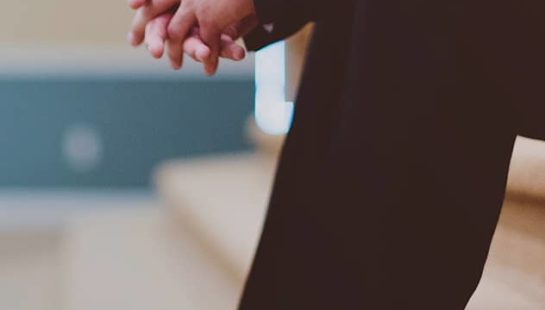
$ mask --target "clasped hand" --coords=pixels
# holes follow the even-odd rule
[[[137,46],[145,42],[151,55],[156,58],[161,58],[166,50],[172,67],[176,69],[182,69],[184,53],[197,61],[203,63],[206,74],[213,75],[217,70],[220,57],[238,61],[245,57],[245,50],[235,42],[258,25],[252,0],[128,0],[130,7],[136,11],[128,39],[132,45]]]

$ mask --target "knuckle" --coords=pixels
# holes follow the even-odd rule
[[[174,24],[173,23],[169,25],[167,29],[167,33],[169,37],[169,38],[176,39],[180,39],[180,31],[178,27]]]

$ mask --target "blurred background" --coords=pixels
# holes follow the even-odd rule
[[[239,63],[224,62],[217,77],[205,79],[198,64],[188,62],[182,72],[171,72],[166,62],[151,59],[144,50],[129,47],[125,39],[132,14],[124,1],[25,0],[4,3],[0,16],[0,309],[20,310],[145,309],[235,309],[259,236],[279,148],[290,125],[294,95],[300,74],[309,27],[288,41],[277,44]],[[520,139],[514,155],[507,199],[483,281],[468,309],[545,309],[545,147],[542,142]]]

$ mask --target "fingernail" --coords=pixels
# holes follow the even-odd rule
[[[214,74],[215,73],[213,68],[208,68],[210,67],[205,66],[205,74],[209,77],[213,76]]]
[[[152,51],[153,55],[158,58],[161,58],[163,55],[164,48],[162,44],[158,43],[153,46]]]
[[[127,36],[127,39],[130,44],[134,46],[135,44],[135,38],[133,33],[131,32],[129,32]]]
[[[243,60],[245,55],[244,51],[240,50],[236,52],[235,51],[234,59],[238,61]]]
[[[196,56],[199,61],[203,62],[207,59],[209,55],[209,51],[208,48],[202,46],[198,48],[196,52]]]
[[[174,61],[172,61],[170,62],[173,69],[176,70],[180,70],[181,68],[181,64]]]

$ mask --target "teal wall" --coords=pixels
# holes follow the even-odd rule
[[[0,78],[0,187],[39,187],[44,188],[73,187],[114,188],[143,187],[148,185],[153,167],[164,159],[197,156],[207,154],[240,151],[248,149],[244,136],[244,125],[247,117],[253,112],[254,84],[252,78],[219,79],[213,80],[198,79],[144,78],[135,79],[127,78],[74,77],[38,78]],[[77,171],[71,168],[63,154],[63,138],[66,134],[66,129],[82,123],[96,130],[102,144],[102,159],[95,168],[86,171]]]

